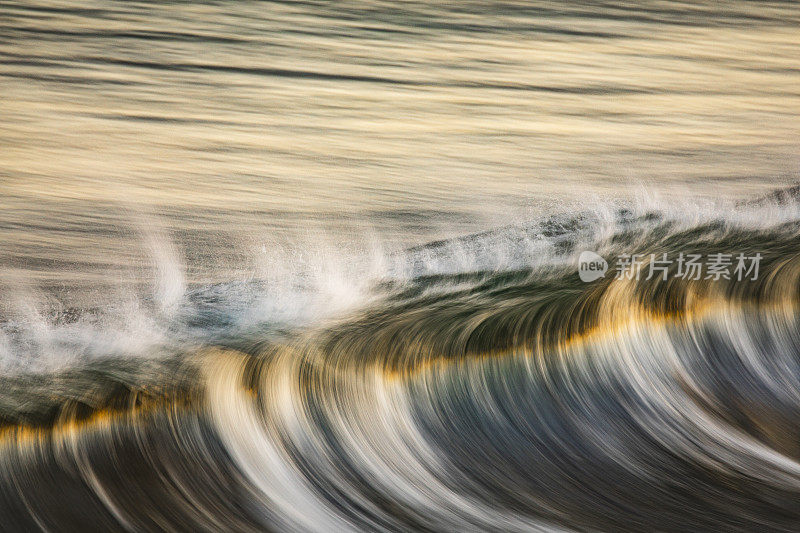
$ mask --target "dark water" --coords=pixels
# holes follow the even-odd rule
[[[137,318],[149,326],[150,350],[131,355],[131,332],[119,323],[109,333],[108,310],[59,315],[45,326],[21,323],[6,329],[7,344],[18,356],[35,343],[79,357],[69,370],[9,373],[1,381],[0,500],[5,530],[97,530],[452,531],[795,531],[800,523],[796,502],[800,494],[800,369],[797,312],[800,248],[797,191],[783,191],[773,200],[742,205],[736,213],[674,217],[662,211],[616,211],[605,222],[592,214],[562,216],[408,250],[340,317],[313,321],[264,307],[274,290],[263,280],[188,288],[168,306],[139,308]],[[669,280],[604,278],[587,284],[578,279],[574,253],[587,244],[605,257],[625,252],[764,253],[758,279],[681,280],[672,266]],[[290,300],[318,306],[320,301],[298,289]],[[98,357],[98,346],[118,348]]]
[[[800,108],[800,6],[795,2],[192,2],[0,2],[0,517],[1,531],[797,531],[800,527],[800,341],[797,310],[800,273],[800,204],[796,187]],[[585,249],[609,259],[622,254],[762,254],[758,279],[579,280],[575,261]]]

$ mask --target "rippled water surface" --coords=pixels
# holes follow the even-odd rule
[[[797,2],[543,1],[519,2],[148,2],[0,0],[0,531],[437,531],[687,531],[800,532],[800,187],[793,186],[800,171],[800,6]],[[691,254],[759,257],[759,277],[686,277],[675,263],[654,279],[605,276],[584,283],[575,267],[582,250],[601,262],[627,254],[648,258]]]
[[[407,244],[505,223],[601,197],[629,197],[638,190],[681,197],[745,197],[797,178],[800,127],[800,9],[795,2],[268,2],[82,2],[0,1],[0,232],[3,263],[23,261],[41,278],[80,278],[105,267],[129,269],[132,244],[111,226],[130,225],[130,211],[162,214],[184,244],[231,239],[238,230],[294,240],[297,234],[321,228],[337,238],[374,232],[394,243]]]

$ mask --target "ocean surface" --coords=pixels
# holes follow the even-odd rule
[[[800,527],[800,160],[800,4],[796,2],[600,2],[314,2],[215,1],[211,2],[0,1],[0,531],[797,531]],[[673,262],[661,278],[613,276],[581,282],[578,260],[583,250],[607,259],[638,254],[646,270],[663,254],[725,255],[761,258],[757,277],[685,277]]]
[[[0,8],[0,265],[15,265],[36,281],[89,288],[112,278],[139,278],[140,236],[129,228],[157,224],[177,246],[193,279],[223,279],[231,268],[250,269],[251,248],[308,238],[344,244],[373,239],[391,250],[565,211],[606,200],[658,196],[681,202],[694,198],[745,198],[797,181],[800,164],[800,70],[798,59],[800,12],[796,2],[252,2],[1,1]]]

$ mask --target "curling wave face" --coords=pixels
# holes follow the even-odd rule
[[[741,206],[752,214],[687,221],[661,212],[616,211],[607,225],[592,216],[555,219],[408,250],[401,269],[375,283],[361,304],[336,316],[296,327],[232,326],[207,295],[228,290],[223,285],[188,292],[196,315],[179,314],[185,322],[210,333],[187,342],[169,355],[150,359],[102,358],[51,374],[32,373],[3,378],[0,452],[0,508],[5,530],[97,530],[376,531],[594,531],[796,531],[800,525],[800,316],[797,309],[800,274],[800,226],[792,191],[772,199],[781,204]],[[587,284],[579,279],[574,260],[586,245],[604,257],[625,253],[761,253],[760,274],[756,280],[618,279],[610,275]],[[433,268],[456,250],[473,258],[470,268]],[[491,261],[503,249],[502,267]]]

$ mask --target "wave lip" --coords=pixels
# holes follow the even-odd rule
[[[798,291],[800,276],[800,225],[789,217],[749,222],[744,217],[690,222],[664,213],[619,210],[605,229],[590,215],[546,221],[412,249],[394,261],[360,306],[317,323],[282,329],[231,321],[224,310],[238,295],[257,299],[262,282],[185,289],[164,316],[173,321],[163,332],[175,336],[164,354],[142,359],[109,356],[51,374],[32,373],[6,376],[0,388],[0,509],[12,530],[45,529],[77,530],[91,522],[106,530],[450,531],[456,529],[483,531],[713,531],[794,531],[800,524],[796,503],[800,492],[800,326]],[[664,278],[605,276],[582,282],[576,260],[588,248],[599,256],[680,252],[763,254],[758,279],[684,279],[670,265]],[[525,265],[525,252],[547,250],[547,258]],[[491,244],[514,252],[491,264]],[[63,319],[65,324],[81,323],[81,316]]]

